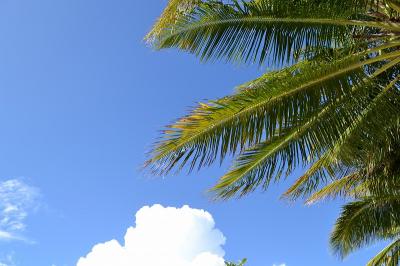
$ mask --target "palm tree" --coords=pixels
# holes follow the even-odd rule
[[[236,93],[217,100],[201,103],[186,116],[167,127],[160,139],[156,144],[147,163],[154,173],[165,175],[174,169],[179,171],[187,165],[189,170],[206,166],[232,155],[236,157],[231,168],[212,189],[218,198],[226,199],[235,196],[243,196],[258,188],[267,189],[271,181],[277,181],[283,176],[289,176],[297,166],[302,165],[309,168],[289,189],[284,196],[293,199],[311,196],[310,202],[330,196],[344,195],[356,198],[355,204],[383,194],[373,194],[382,187],[385,180],[393,179],[400,163],[400,154],[386,144],[398,127],[400,116],[400,92],[399,88],[400,70],[400,3],[396,0],[258,0],[242,2],[236,0],[224,1],[171,0],[166,10],[147,38],[157,48],[178,48],[195,54],[203,60],[220,59],[237,63],[273,64],[283,67],[238,87]],[[387,163],[391,171],[381,172],[382,163]],[[338,253],[347,255],[346,249],[337,248]],[[393,262],[397,255],[390,255]],[[383,208],[392,212],[397,209]]]

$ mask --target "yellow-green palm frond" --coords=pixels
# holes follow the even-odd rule
[[[360,164],[357,165],[357,161],[365,161],[360,154],[371,153],[379,147],[370,148],[368,151],[361,152],[360,147],[366,148],[371,143],[379,143],[379,138],[383,142],[388,136],[382,132],[389,123],[396,123],[400,106],[398,89],[396,88],[399,77],[396,77],[388,84],[381,89],[369,90],[369,94],[366,100],[367,105],[359,106],[358,110],[363,110],[357,116],[353,116],[348,119],[350,123],[346,130],[341,132],[339,138],[333,142],[323,155],[319,157],[313,165],[308,169],[306,173],[297,180],[285,194],[285,196],[294,199],[302,196],[307,197],[313,192],[325,184],[335,179],[339,179],[344,176],[351,174],[355,167],[360,167]],[[344,109],[350,110],[348,106]],[[396,59],[391,63],[396,63]],[[336,181],[340,184],[346,184]],[[323,126],[329,127],[328,124]],[[376,94],[372,93],[376,90]]]
[[[320,201],[324,199],[333,199],[337,197],[351,198],[356,196],[356,189],[358,184],[363,181],[363,177],[359,171],[354,172],[344,177],[335,180],[328,184],[318,191],[314,193],[307,199],[306,204],[312,204],[316,202]]]
[[[367,263],[367,266],[399,266],[400,264],[400,239],[397,239],[387,246],[372,259]]]
[[[335,176],[343,176],[351,173],[355,163],[353,149],[348,148],[348,143],[353,141],[354,135],[358,135],[368,131],[370,136],[374,134],[380,134],[381,124],[373,125],[369,122],[372,116],[378,115],[372,121],[389,121],[398,117],[397,111],[400,107],[400,103],[392,104],[392,99],[399,99],[399,94],[393,87],[397,82],[397,78],[384,87],[358,89],[357,94],[342,96],[342,100],[329,105],[320,111],[317,116],[310,119],[299,126],[277,135],[263,143],[257,145],[253,148],[245,150],[237,159],[231,171],[222,177],[215,189],[221,198],[227,198],[236,193],[242,195],[252,192],[257,186],[267,187],[272,179],[278,180],[283,172],[287,176],[301,163],[305,164],[310,160],[319,159],[303,177],[291,189],[289,196],[296,197],[303,195],[307,195],[318,188],[322,184]],[[369,131],[372,126],[377,130]]]
[[[152,154],[152,159],[148,162],[156,170],[163,170],[164,174],[176,166],[182,166],[190,159],[193,168],[197,162],[200,167],[212,163],[220,155],[222,159],[229,152],[233,153],[237,150],[258,143],[264,135],[273,136],[277,128],[283,128],[301,122],[301,118],[321,108],[328,102],[350,90],[353,84],[361,82],[366,77],[361,66],[368,62],[374,62],[395,56],[390,53],[360,62],[360,55],[352,55],[340,60],[332,62],[324,62],[316,65],[308,62],[303,62],[283,70],[267,74],[261,79],[249,85],[247,90],[241,90],[238,94],[205,104],[202,104],[189,115],[179,120],[165,131]]]
[[[168,4],[159,18],[152,28],[150,32],[146,35],[145,39],[150,42],[154,42],[165,29],[170,28],[176,23],[179,17],[189,14],[194,8],[202,2],[201,0],[169,0]]]
[[[244,266],[246,264],[247,260],[248,259],[244,259],[242,260],[238,263],[226,262],[225,263],[226,266]]]

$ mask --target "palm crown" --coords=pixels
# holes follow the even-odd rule
[[[340,255],[346,255],[354,249],[377,239],[395,239],[394,243],[382,252],[371,265],[390,265],[388,261],[398,263],[400,214],[399,184],[400,170],[400,97],[399,83],[400,73],[400,4],[393,0],[296,0],[254,0],[249,2],[225,1],[172,0],[165,12],[147,37],[156,48],[176,47],[195,54],[204,60],[220,58],[238,63],[272,63],[282,66],[280,70],[271,72],[238,87],[235,94],[199,105],[191,113],[168,126],[154,148],[148,164],[155,173],[166,174],[174,169],[179,170],[187,165],[191,169],[207,166],[230,155],[236,156],[231,169],[221,178],[213,190],[220,199],[244,195],[258,188],[266,189],[270,183],[290,174],[299,165],[309,168],[284,194],[289,198],[308,197],[309,203],[328,197],[344,196],[353,197],[355,201],[345,206],[332,235],[332,246]]]

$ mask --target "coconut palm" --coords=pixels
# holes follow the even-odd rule
[[[238,87],[236,93],[217,100],[202,103],[187,115],[166,128],[153,150],[147,165],[157,174],[167,174],[172,170],[180,170],[186,166],[190,170],[207,166],[235,155],[231,169],[221,178],[213,190],[217,197],[225,199],[235,196],[243,196],[258,188],[267,189],[271,181],[277,181],[283,176],[288,176],[299,166],[308,167],[307,171],[290,187],[285,196],[292,199],[311,196],[310,202],[329,196],[342,195],[356,197],[356,203],[376,196],[373,188],[380,189],[384,180],[393,178],[392,172],[379,173],[383,162],[393,166],[400,164],[400,155],[392,150],[388,140],[397,127],[400,116],[400,93],[399,89],[400,69],[400,3],[394,0],[257,0],[241,2],[235,0],[225,1],[171,0],[165,12],[148,36],[148,40],[157,48],[178,48],[195,54],[203,60],[220,59],[237,63],[272,64],[283,67]]]

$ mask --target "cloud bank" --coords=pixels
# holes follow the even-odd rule
[[[20,235],[25,229],[26,227],[25,221],[28,216],[29,212],[37,208],[39,204],[39,200],[40,194],[38,189],[25,183],[19,179],[11,179],[6,181],[0,182],[0,240],[24,240]]]
[[[203,210],[193,209],[187,206],[180,208],[165,208],[160,205],[155,205],[151,207],[144,207],[136,213],[136,226],[128,228],[125,237],[123,246],[116,240],[114,240],[94,246],[91,252],[85,257],[79,259],[77,266],[192,266],[224,266],[224,251],[221,246],[225,243],[225,238],[221,232],[215,228],[215,223],[211,215],[207,212]]]

